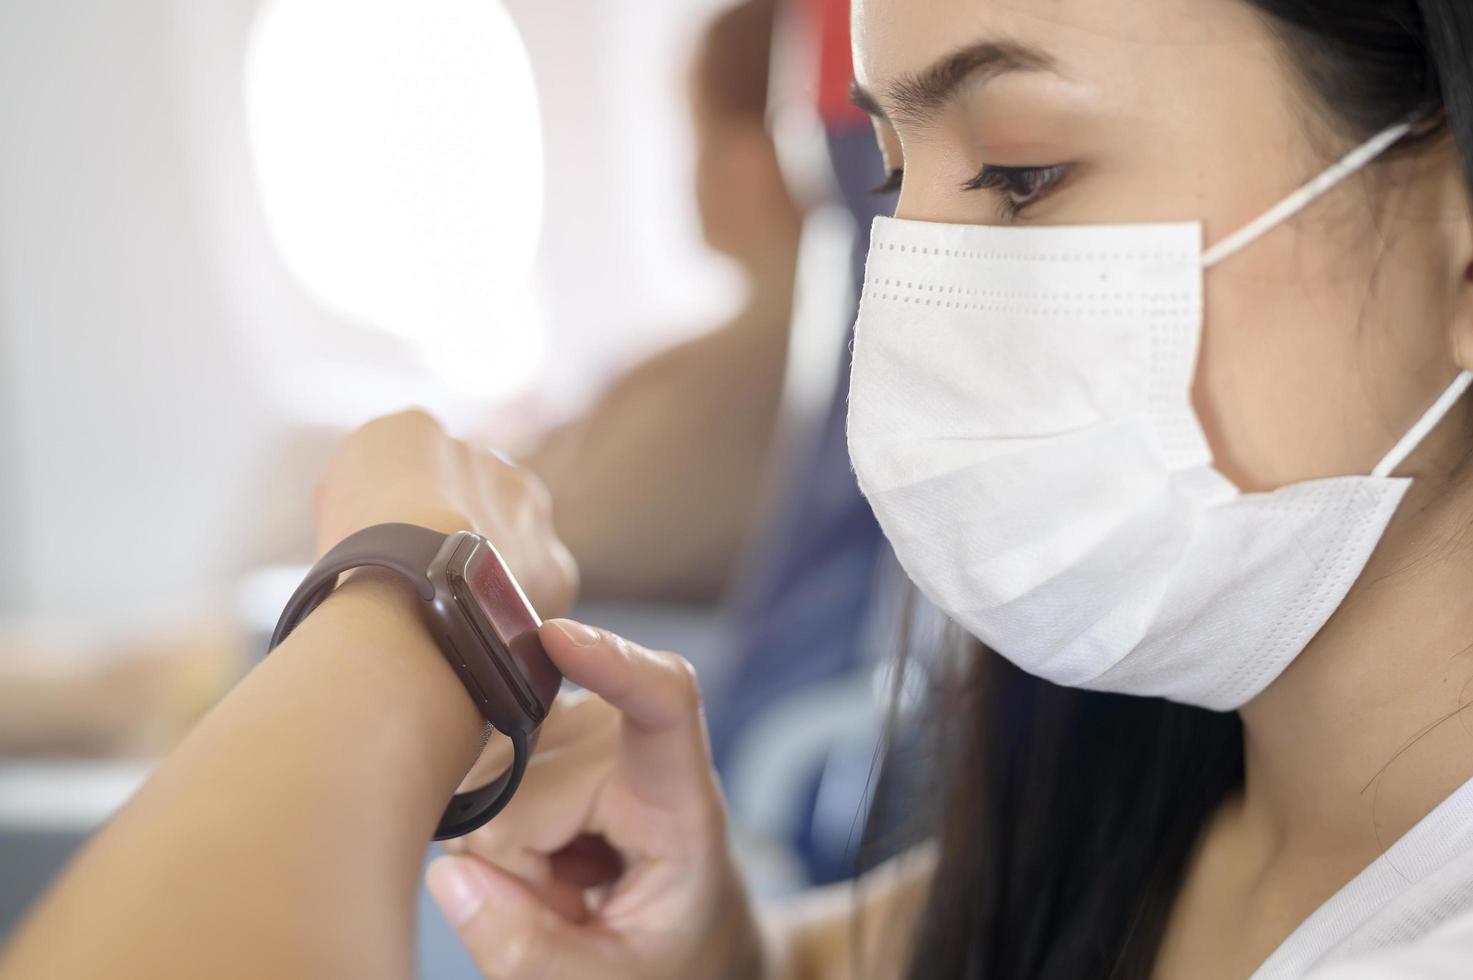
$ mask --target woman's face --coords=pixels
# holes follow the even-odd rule
[[[1261,14],[1243,0],[854,0],[855,59],[860,101],[869,101],[888,166],[905,170],[897,217],[972,224],[1065,225],[1201,220],[1208,246],[1240,228],[1322,171],[1363,137],[1336,133]],[[1221,470],[1248,492],[1314,478],[1367,473],[1423,412],[1473,350],[1473,308],[1466,272],[1470,259],[1468,207],[1454,150],[1443,145],[1373,169],[1335,190],[1292,221],[1205,274],[1206,320],[1194,398]]]

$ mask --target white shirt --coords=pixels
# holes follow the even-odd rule
[[[1308,976],[1314,980],[1445,980],[1473,978],[1473,783],[1471,779],[1444,801],[1302,923],[1253,976],[1253,980],[1286,980]]]

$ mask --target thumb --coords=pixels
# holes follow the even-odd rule
[[[465,946],[479,970],[490,980],[518,980],[617,976],[616,959],[596,939],[546,906],[522,880],[475,856],[469,854],[438,857],[427,870],[427,888]]]

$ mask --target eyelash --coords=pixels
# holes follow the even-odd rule
[[[999,215],[1006,220],[1015,220],[1029,207],[1057,187],[1069,174],[1072,168],[1068,163],[1042,167],[1012,167],[985,165],[977,175],[963,184],[962,189],[966,191],[985,190],[999,192]],[[900,190],[904,175],[903,167],[890,171],[885,182],[872,191],[876,194],[891,194]]]
[[[1026,208],[1056,188],[1068,175],[1071,169],[1068,163],[1043,167],[1009,167],[986,165],[975,177],[963,184],[963,189],[968,191],[983,190],[998,192],[1000,213],[1007,220],[1017,219]]]

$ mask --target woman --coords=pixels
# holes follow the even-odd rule
[[[592,695],[559,704],[522,791],[503,814],[431,868],[430,886],[489,977],[566,977],[875,976],[1059,977],[1456,977],[1473,964],[1473,754],[1461,712],[1472,669],[1462,547],[1473,335],[1473,57],[1473,14],[1458,0],[1065,0],[1045,5],[983,0],[860,0],[855,8],[858,87],[901,185],[899,221],[878,226],[856,345],[851,444],[858,474],[909,573],[958,622],[1019,666],[977,649],[956,660],[971,682],[942,721],[953,779],[937,844],[878,871],[860,892],[816,895],[779,914],[756,917],[724,842],[720,797],[707,763],[697,690],[679,660],[561,620],[543,630],[549,655]],[[198,729],[46,899],[11,951],[0,976],[407,973],[411,903],[419,847],[476,749],[476,716],[392,586],[356,576]],[[323,544],[380,519],[482,529],[504,544],[546,610],[565,603],[568,582],[536,491],[517,472],[459,448],[419,415],[374,425],[350,441],[321,498]],[[336,822],[344,798],[377,819]]]

